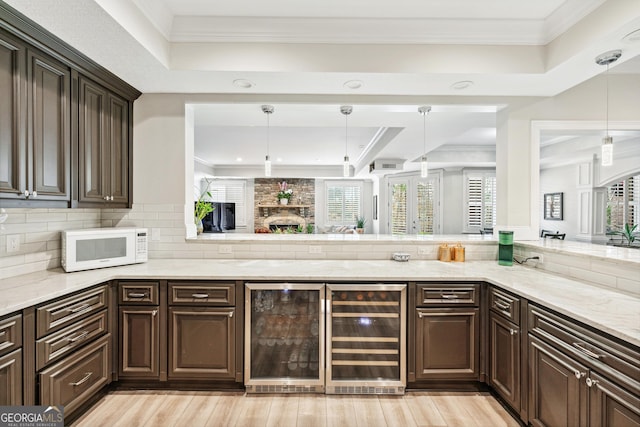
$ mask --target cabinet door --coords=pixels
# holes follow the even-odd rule
[[[142,307],[133,306],[119,308],[120,328],[120,343],[121,355],[119,376],[123,378],[133,377],[138,378],[159,378],[159,369],[160,347],[159,335],[160,317],[158,307]]]
[[[22,405],[22,350],[19,349],[0,358],[0,406],[5,406]]]
[[[610,381],[592,372],[587,380],[587,384],[590,388],[589,398],[590,427],[604,427],[633,426],[640,427],[640,398],[636,395],[634,395],[621,388]]]
[[[225,308],[171,307],[169,311],[170,320],[169,325],[169,378],[214,378],[235,379],[235,308]]]
[[[20,198],[26,188],[26,153],[25,149],[26,123],[26,95],[24,83],[25,79],[25,50],[23,45],[0,30],[0,94],[0,155],[0,197],[7,198]]]
[[[534,426],[580,426],[587,425],[587,389],[584,377],[588,374],[588,369],[569,357],[530,335],[529,343],[529,423]]]
[[[106,118],[108,126],[108,150],[107,157],[109,164],[105,178],[109,180],[109,193],[110,201],[114,203],[124,204],[128,204],[129,200],[129,126],[128,128],[129,119],[128,102],[112,94],[108,95],[108,113]]]
[[[108,155],[105,148],[107,137],[105,123],[105,109],[107,94],[105,89],[85,78],[79,77],[79,145],[78,149],[79,157],[78,173],[79,177],[79,202],[95,202],[104,203],[106,194],[105,169],[105,162]]]
[[[478,380],[479,350],[479,308],[443,309],[416,309],[416,379],[433,379],[454,380],[461,379]]]
[[[490,383],[495,389],[515,411],[520,411],[520,332],[517,326],[492,313],[490,317]]]
[[[37,194],[37,199],[54,200],[70,200],[70,112],[71,108],[70,87],[71,76],[69,68],[49,57],[32,51],[28,51],[29,103],[29,139],[31,150],[29,157],[31,171],[29,175],[31,180],[29,187]]]

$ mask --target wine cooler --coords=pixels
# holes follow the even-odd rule
[[[336,394],[403,394],[406,384],[406,284],[365,284],[247,283],[245,289],[245,388],[248,393],[283,393],[312,392]]]
[[[291,283],[247,283],[245,289],[245,389],[250,393],[324,392],[325,284]]]
[[[327,286],[327,338],[326,394],[403,394],[406,386],[406,284],[375,284],[371,285],[331,284]]]

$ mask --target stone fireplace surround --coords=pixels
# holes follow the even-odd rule
[[[315,180],[302,178],[256,178],[254,182],[255,187],[254,194],[254,219],[255,229],[264,228],[273,230],[277,228],[295,228],[299,226],[305,227],[309,224],[315,224]],[[279,205],[277,194],[283,181],[286,181],[289,189],[294,191],[288,205]]]

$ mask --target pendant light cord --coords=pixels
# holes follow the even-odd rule
[[[270,113],[268,113],[266,114],[267,118],[267,156],[269,156],[269,152],[270,136]]]
[[[348,114],[345,114],[345,157],[348,157]]]
[[[426,110],[423,114],[423,156],[427,155],[426,154],[426,117],[427,113]]]
[[[606,120],[606,136],[609,136],[609,130],[608,126],[609,116],[609,63],[607,63],[606,66],[606,79],[605,77],[606,85],[606,116],[605,114]]]

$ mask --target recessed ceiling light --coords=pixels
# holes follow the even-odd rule
[[[352,89],[358,89],[362,87],[363,83],[362,81],[358,80],[348,80],[350,81],[346,81],[343,85],[345,88]]]
[[[450,87],[451,89],[458,90],[463,90],[468,88],[472,86],[474,83],[473,81],[465,80],[464,81],[460,81],[453,83]]]
[[[622,38],[622,41],[629,43],[635,43],[640,42],[640,29],[637,29],[626,35]]]
[[[241,157],[237,157],[236,160],[237,162],[241,162],[242,160],[242,158]]]
[[[247,89],[252,87],[256,85],[252,82],[248,80],[244,79],[237,79],[233,81],[233,85],[240,88]]]
[[[279,157],[275,160],[278,162],[282,162],[282,158],[280,157]]]

